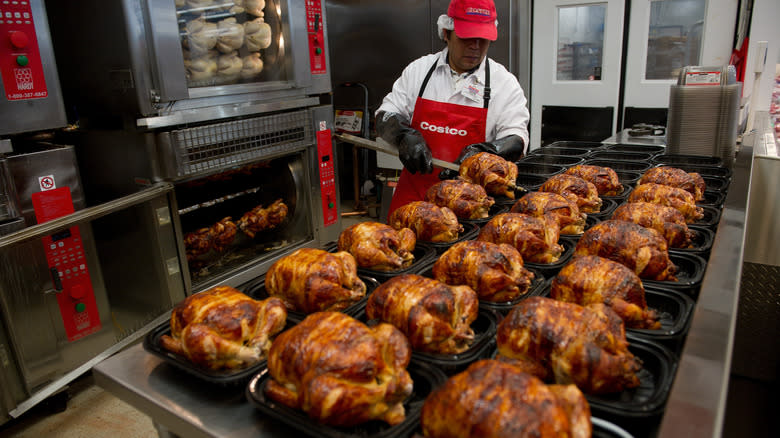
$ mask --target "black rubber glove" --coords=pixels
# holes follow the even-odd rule
[[[417,172],[426,173],[430,173],[433,171],[432,154],[423,137],[420,132],[410,127],[408,123],[399,114],[393,113],[381,112],[376,115],[376,129],[379,136],[389,143],[398,146],[399,157],[405,168],[413,174]]]
[[[467,158],[481,152],[487,152],[492,153],[501,157],[508,161],[516,161],[522,157],[524,152],[524,141],[519,135],[512,135],[491,142],[487,142],[472,144],[464,147],[455,162],[455,164],[461,164]],[[458,178],[458,172],[450,169],[444,169],[439,175],[440,180]]]

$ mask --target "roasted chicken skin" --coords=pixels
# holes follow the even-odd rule
[[[284,203],[282,199],[278,199],[270,205],[266,207],[259,205],[250,211],[244,214],[238,221],[238,228],[248,236],[253,239],[257,233],[264,230],[275,228],[284,221],[288,213],[288,206]]]
[[[612,168],[592,165],[576,165],[567,169],[564,173],[565,174],[579,177],[593,184],[596,188],[599,196],[617,196],[623,193],[624,189],[617,174]]]
[[[628,221],[614,220],[608,220],[596,224],[584,233],[575,247],[574,256],[597,255],[621,263],[635,272],[640,278],[661,281],[677,281],[675,276],[676,268],[669,258],[667,242],[659,232]]]
[[[481,152],[465,158],[460,165],[459,171],[460,179],[472,183],[478,184],[484,188],[488,194],[495,195],[502,195],[514,200],[514,189],[518,172],[517,167],[513,162],[508,161],[497,155],[485,152]]]
[[[388,218],[388,225],[397,230],[408,228],[414,231],[418,241],[437,242],[450,242],[456,240],[463,229],[455,214],[448,207],[440,207],[432,203],[424,201],[415,201],[404,205],[393,211]]]
[[[677,210],[671,207],[645,202],[631,202],[620,205],[614,212],[611,218],[617,220],[622,220],[636,223],[644,227],[654,229],[660,233],[666,240],[670,248],[686,248],[690,246],[693,234],[689,229],[685,221],[685,217]]]
[[[253,365],[266,357],[273,337],[285,328],[287,316],[287,311],[281,300],[274,298],[258,301],[229,286],[216,286],[216,287],[190,296],[175,306],[170,319],[171,335],[163,335],[160,340],[161,346],[167,350],[188,358],[192,362],[200,366],[211,370],[238,369]]]
[[[702,219],[704,216],[703,209],[695,205],[695,200],[693,195],[683,189],[673,187],[654,183],[639,184],[628,196],[627,202],[648,202],[671,207],[677,209],[685,218],[686,223],[690,224]]]
[[[576,203],[556,193],[535,191],[527,193],[516,202],[509,211],[515,213],[521,213],[537,217],[542,216],[549,216],[555,219],[559,226],[561,234],[581,234],[584,230],[586,222],[586,214],[581,212],[577,206]]]
[[[456,180],[445,180],[435,184],[428,189],[426,193],[426,200],[441,207],[446,207],[453,211],[458,218],[463,219],[482,219],[488,217],[490,207],[496,202],[493,198],[489,196],[482,186],[464,181],[455,179]]]
[[[513,246],[506,244],[498,244],[490,242],[474,240],[470,240],[456,243],[441,255],[434,264],[432,270],[434,278],[443,283],[451,285],[466,285],[472,288],[477,294],[480,300],[491,302],[506,302],[514,300],[526,294],[532,282],[534,274],[524,268],[522,256]]]
[[[539,187],[539,191],[544,192],[550,192],[560,194],[571,201],[576,203],[581,212],[588,213],[598,213],[602,205],[602,201],[599,197],[598,191],[595,185],[579,177],[566,174],[558,174],[549,178]]]
[[[381,284],[369,297],[365,310],[368,320],[377,320],[391,324],[405,334],[414,350],[429,353],[452,354],[463,352],[469,348],[474,338],[474,332],[470,325],[478,316],[478,296],[469,286],[452,286],[415,274],[402,274],[394,277]]]
[[[185,234],[184,238],[184,242],[187,260],[191,262],[198,257],[209,252],[212,247],[213,236],[209,227],[205,227],[189,233]]]
[[[511,245],[519,251],[525,262],[548,264],[556,262],[560,257],[563,250],[562,246],[557,243],[560,235],[560,230],[556,221],[548,216],[536,217],[519,213],[503,213],[497,215],[485,224],[480,231],[477,240],[498,243],[505,243]]]
[[[706,184],[701,176],[697,173],[690,173],[678,168],[667,166],[661,166],[648,169],[639,180],[638,184],[654,183],[678,188],[686,191],[693,195],[695,203],[704,199],[704,192],[706,189]]]
[[[409,344],[403,334],[393,326],[383,323],[370,327],[347,315],[336,312],[318,312],[308,316],[300,323],[282,333],[271,346],[268,359],[269,380],[264,393],[272,399],[291,408],[302,410],[315,420],[332,426],[354,426],[374,419],[394,425],[403,421],[406,415],[403,402],[412,392],[413,382],[406,368],[412,355]]]
[[[430,438],[498,438],[502,437],[525,438],[590,438],[592,431],[589,405],[581,391],[574,385],[547,385],[539,379],[508,364],[495,360],[481,360],[472,364],[463,372],[451,377],[427,397],[423,405],[421,415],[421,425],[424,436]]]
[[[220,252],[225,250],[235,239],[238,229],[237,225],[233,222],[231,217],[225,217],[213,225],[212,226],[209,231],[212,237],[211,245],[214,250]]]
[[[574,384],[585,393],[592,394],[613,393],[636,387],[641,383],[636,373],[641,369],[641,363],[628,349],[623,322],[617,314],[604,304],[595,304],[584,306],[543,297],[531,297],[517,304],[499,324],[497,331],[497,359],[511,364],[546,381],[562,384]]]
[[[269,295],[281,298],[289,310],[306,313],[329,310],[336,311],[344,309],[359,301],[365,296],[367,288],[365,284],[357,275],[357,265],[353,256],[347,252],[342,251],[331,253],[316,248],[301,248],[290,254],[280,258],[268,269],[265,280],[266,291]]]
[[[559,301],[574,303],[584,306],[597,303],[603,303],[607,305],[619,315],[627,328],[650,329],[660,329],[659,316],[656,311],[648,308],[645,297],[645,291],[640,278],[630,269],[619,263],[597,256],[583,256],[575,258],[564,266],[553,279],[551,284],[550,297]]]
[[[353,255],[359,267],[369,269],[381,271],[392,271],[410,266],[414,259],[413,251],[416,245],[416,237],[414,232],[408,228],[396,230],[388,225],[377,222],[360,222],[347,228],[339,235],[338,244],[338,251],[346,251]]]

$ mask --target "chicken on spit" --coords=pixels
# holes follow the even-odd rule
[[[690,224],[696,222],[704,217],[704,213],[702,208],[695,205],[695,197],[685,190],[670,186],[652,183],[648,183],[638,185],[627,198],[627,202],[648,202],[671,207],[677,209],[685,218],[686,223]]]
[[[530,297],[516,305],[499,324],[497,331],[497,359],[511,364],[546,381],[550,381],[560,384],[574,384],[585,393],[593,394],[612,393],[639,386],[640,382],[637,372],[641,369],[641,362],[629,351],[623,322],[617,314],[604,304],[579,305],[542,297]]]
[[[586,214],[581,212],[577,206],[576,203],[556,193],[536,191],[528,193],[519,199],[512,207],[510,212],[517,213],[521,213],[537,217],[542,216],[549,216],[555,219],[559,226],[561,234],[582,234],[586,223]]]
[[[279,259],[268,269],[265,279],[265,286],[268,294],[282,299],[288,309],[308,314],[313,312],[329,310],[336,311],[344,309],[361,300],[365,296],[367,288],[365,284],[357,275],[357,265],[353,256],[347,252],[330,253],[323,250],[312,248],[301,248],[290,254]]]
[[[217,286],[211,289],[189,296],[173,309],[170,320],[171,335],[163,335],[160,340],[162,348],[188,358],[193,363],[211,370],[230,369],[237,369],[252,365],[266,357],[273,337],[285,328],[287,316],[287,312],[281,300],[272,297],[258,302],[230,286]]]
[[[213,249],[220,252],[225,250],[234,240],[238,229],[237,225],[233,222],[231,217],[225,217],[210,227],[210,233],[212,237],[211,245]]]
[[[636,223],[644,227],[654,229],[660,233],[666,240],[670,248],[685,248],[690,246],[693,234],[689,229],[685,221],[685,217],[679,211],[674,208],[652,203],[644,202],[629,202],[621,205],[616,209],[611,218],[617,220],[622,220]]]
[[[597,303],[605,303],[621,317],[628,328],[651,329],[657,329],[661,327],[658,313],[648,308],[645,298],[645,291],[640,278],[629,268],[619,263],[597,256],[582,256],[575,258],[560,270],[552,282],[550,293],[551,298],[561,301],[574,303],[584,306]]]
[[[423,405],[421,415],[421,425],[424,436],[430,438],[498,438],[502,437],[525,438],[590,438],[592,431],[590,408],[582,392],[574,385],[547,385],[539,379],[508,364],[495,360],[481,360],[470,365],[468,369],[450,378],[427,397]]]
[[[193,232],[185,234],[184,239],[187,260],[190,262],[194,261],[198,257],[211,251],[212,241],[213,237],[210,228],[206,227],[207,228],[201,228]]]
[[[403,228],[397,231],[388,225],[377,222],[360,222],[347,228],[338,237],[338,250],[348,252],[353,255],[359,267],[381,271],[389,271],[396,270],[410,266],[414,259],[413,251],[416,245],[416,235],[410,228]]]
[[[598,192],[599,196],[617,196],[623,193],[624,189],[617,174],[612,168],[592,165],[576,165],[567,169],[564,173],[565,174],[579,177],[595,185]]]
[[[289,407],[302,410],[315,420],[333,426],[353,426],[377,419],[393,426],[404,421],[406,415],[403,402],[412,392],[413,382],[406,369],[411,357],[409,343],[402,333],[390,324],[379,324],[371,328],[347,315],[336,312],[316,312],[277,337],[270,349],[268,360],[269,380],[264,393],[270,398]]]
[[[444,252],[434,264],[432,269],[434,278],[443,283],[451,285],[466,285],[470,287],[477,293],[480,300],[492,302],[506,302],[511,301],[527,293],[532,281],[534,274],[523,267],[523,259],[519,252],[511,245],[474,240],[470,240],[457,243]]]
[[[693,195],[695,203],[704,200],[704,192],[706,189],[706,183],[699,173],[690,173],[678,168],[667,166],[660,166],[649,169],[645,172],[639,180],[638,184],[654,183],[678,188],[686,191]]]
[[[470,325],[478,316],[478,296],[469,286],[450,286],[433,279],[414,274],[404,274],[396,276],[381,284],[369,297],[365,311],[368,319],[377,320],[391,324],[405,334],[414,350],[429,353],[454,354],[466,351],[474,340],[474,332]]]
[[[513,200],[515,196],[514,191],[518,172],[517,167],[513,162],[508,161],[497,155],[486,152],[480,152],[464,159],[459,168],[460,179],[472,183],[478,184],[485,188],[486,192],[493,195],[503,195]]]
[[[288,206],[284,203],[282,199],[278,199],[270,205],[266,207],[259,205],[243,215],[238,222],[239,229],[252,239],[257,233],[264,230],[275,228],[284,221],[288,213]]]
[[[575,248],[574,257],[589,255],[595,255],[610,259],[626,266],[636,273],[640,278],[661,281],[677,281],[675,275],[676,267],[669,258],[667,242],[659,232],[653,229],[646,228],[632,222],[617,220],[607,220],[594,225],[582,235]]]
[[[453,211],[458,218],[463,219],[482,219],[488,217],[490,208],[495,202],[493,198],[489,196],[482,186],[461,180],[445,180],[431,186],[426,193],[426,200],[441,207],[446,207]]]
[[[576,203],[582,213],[598,213],[602,205],[602,201],[599,197],[598,191],[595,185],[579,177],[566,174],[558,174],[551,177],[540,186],[539,191],[557,193]]]
[[[497,215],[485,224],[480,231],[477,240],[498,243],[508,243],[519,251],[525,262],[549,264],[556,262],[560,257],[563,251],[563,247],[557,243],[560,235],[560,230],[556,221],[548,216],[536,217],[519,213],[504,213]]]
[[[418,241],[439,242],[450,242],[456,240],[463,228],[453,211],[446,207],[440,207],[432,203],[424,201],[414,201],[398,208],[391,213],[388,219],[388,225],[397,230],[408,228],[414,231]]]

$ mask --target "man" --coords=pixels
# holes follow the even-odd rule
[[[497,40],[497,14],[493,0],[451,0],[446,15],[441,15],[437,22],[439,36],[448,44],[440,53],[425,55],[407,66],[377,111],[376,126],[378,135],[388,142],[398,147],[400,159],[404,166],[390,206],[390,212],[407,203],[423,199],[428,188],[440,180],[457,176],[455,171],[433,172],[432,157],[458,163],[467,157],[479,152],[491,152],[513,162],[524,154],[528,139],[527,125],[529,117],[526,97],[516,78],[500,64],[486,57],[490,42]]]

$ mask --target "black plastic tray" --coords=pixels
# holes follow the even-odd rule
[[[720,192],[707,190],[703,193],[704,199],[696,203],[701,206],[706,205],[713,206],[718,208],[722,207],[725,200],[726,194],[725,192]]]
[[[504,204],[494,203],[490,208],[488,212],[488,216],[486,218],[476,219],[459,219],[460,224],[472,224],[480,226],[486,223],[498,214],[505,213],[509,211],[510,205]]]
[[[594,165],[596,166],[609,167],[616,171],[623,171],[638,172],[642,173],[653,166],[653,164],[649,162],[632,161],[624,160],[612,160],[597,158],[587,158],[583,164]],[[625,182],[621,178],[621,182]],[[618,173],[619,177],[620,173]]]
[[[613,151],[620,152],[630,152],[649,153],[655,155],[662,154],[666,149],[664,146],[654,145],[623,144],[620,143],[616,144],[611,144],[606,146],[606,149]]]
[[[537,153],[526,156],[518,162],[525,163],[551,165],[556,165],[568,167],[583,163],[585,159],[580,156],[568,155],[558,155],[541,153]]]
[[[584,231],[586,231],[595,225],[602,221],[598,218],[592,215],[587,215],[584,228]],[[582,234],[565,234],[561,233],[559,237],[571,240],[578,241]]]
[[[518,173],[516,180],[516,184],[525,188],[529,191],[537,191],[542,184],[546,182],[549,177],[545,175],[541,175],[522,173]],[[516,199],[509,200],[508,198],[503,198],[510,201],[516,201]],[[496,202],[498,203],[498,199]]]
[[[572,256],[578,239],[571,239],[564,237],[560,237],[558,243],[563,246],[563,251],[560,257],[556,262],[549,264],[534,263],[525,261],[524,266],[530,269],[533,269],[541,273],[547,278],[550,278],[556,275],[561,268],[568,263]]]
[[[592,216],[600,220],[605,220],[609,219],[622,201],[620,201],[610,197],[601,197],[602,205],[600,211],[597,213],[587,213],[587,216]]]
[[[677,268],[676,276],[679,281],[663,281],[642,279],[643,286],[648,286],[662,288],[668,288],[684,292],[690,296],[696,297],[704,275],[707,265],[707,261],[699,255],[669,251],[669,257],[672,262]]]
[[[721,214],[721,209],[713,206],[705,205],[699,205],[702,209],[704,214],[703,218],[690,225],[694,225],[706,227],[716,230],[720,220]]]
[[[612,196],[601,196],[602,199],[610,199],[620,203],[624,202],[628,198],[629,194],[634,190],[634,186],[627,183],[621,181],[623,188],[623,192],[618,195]]]
[[[691,246],[687,248],[677,248],[669,247],[668,250],[673,253],[695,254],[707,259],[713,243],[714,241],[715,234],[710,228],[692,225],[689,225],[688,228],[692,233]]]
[[[719,167],[723,166],[723,161],[720,157],[708,156],[677,154],[661,154],[653,157],[653,162],[658,164],[671,165],[675,167],[679,167],[676,165],[712,166]]]
[[[600,142],[584,141],[557,141],[550,144],[542,147],[544,148],[551,147],[579,148],[589,150],[599,150],[605,148],[605,144]]]
[[[684,337],[687,333],[689,328],[695,303],[693,299],[684,294],[669,288],[664,289],[647,285],[645,289],[645,296],[648,307],[659,312],[661,328],[656,330],[652,329],[645,329],[627,328],[627,332],[639,338],[657,342],[675,348],[681,346]],[[673,345],[668,345],[669,341]]]
[[[358,274],[375,279],[380,283],[397,275],[413,273],[417,273],[424,267],[436,259],[437,254],[433,247],[424,242],[417,242],[413,251],[414,259],[410,265],[401,269],[390,271],[384,271],[358,267],[357,270]],[[329,252],[333,253],[338,251],[338,246],[337,242],[331,242],[326,245],[324,249]]]
[[[548,178],[562,172],[567,168],[565,166],[549,164],[529,163],[525,163],[521,161],[515,162],[518,169],[518,174],[540,175],[548,177]]]
[[[644,163],[649,161],[655,155],[654,153],[626,152],[616,151],[607,149],[603,151],[596,151],[591,153],[587,158],[597,160],[642,162]]]
[[[530,152],[529,155],[537,155],[560,156],[577,157],[582,158],[590,153],[592,151],[588,148],[575,148],[560,146],[549,145],[549,146],[544,147],[536,149]]]
[[[657,416],[663,413],[677,368],[677,358],[669,349],[658,343],[637,337],[629,333],[625,336],[629,342],[629,351],[642,361],[642,369],[637,373],[640,380],[640,386],[636,388],[625,390],[619,393],[598,395],[584,394],[590,406],[593,415],[598,416],[603,413],[630,423],[633,419]]]
[[[392,426],[378,420],[352,427],[337,427],[322,424],[312,419],[304,412],[276,402],[265,396],[264,389],[270,377],[267,369],[255,375],[246,387],[246,399],[263,414],[280,422],[308,436],[319,438],[384,438],[407,437],[418,427],[421,409],[425,399],[431,391],[445,382],[447,378],[441,371],[427,365],[418,363],[411,363],[407,368],[414,383],[414,388],[412,394],[404,403],[406,414],[404,421],[399,424]]]
[[[360,300],[354,303],[340,312],[354,317],[364,307],[367,300],[370,295],[380,284],[375,278],[358,273],[358,277],[365,283],[367,288],[365,296]],[[266,273],[246,283],[238,288],[241,291],[254,299],[265,299],[269,296],[265,286]],[[292,310],[288,310],[288,320],[296,324],[302,322],[308,315],[302,312]]]
[[[702,176],[705,182],[706,186],[706,191],[711,191],[727,193],[730,183],[730,179],[723,177],[709,175],[707,176]]]
[[[263,359],[256,364],[243,368],[235,370],[212,370],[198,365],[192,362],[187,358],[167,350],[160,345],[160,338],[164,335],[171,335],[170,321],[168,320],[151,330],[145,337],[143,341],[143,347],[145,351],[161,359],[165,362],[203,381],[213,384],[224,386],[229,386],[244,385],[257,373],[266,367],[267,360]],[[288,319],[288,326],[291,324]]]
[[[669,166],[681,169],[687,172],[694,172],[699,173],[702,177],[713,176],[723,178],[730,180],[733,173],[731,169],[725,167],[680,163],[664,163],[658,162],[654,159],[652,162],[653,167],[664,166]],[[664,157],[662,156],[657,156],[656,158]]]
[[[620,182],[625,185],[634,186],[641,178],[643,174],[642,171],[623,170],[619,169],[613,169],[617,174]]]
[[[427,245],[431,246],[436,252],[437,256],[443,253],[453,245],[458,242],[475,239],[478,235],[480,230],[480,226],[474,223],[462,223],[464,230],[455,241],[447,242],[423,242]]]

